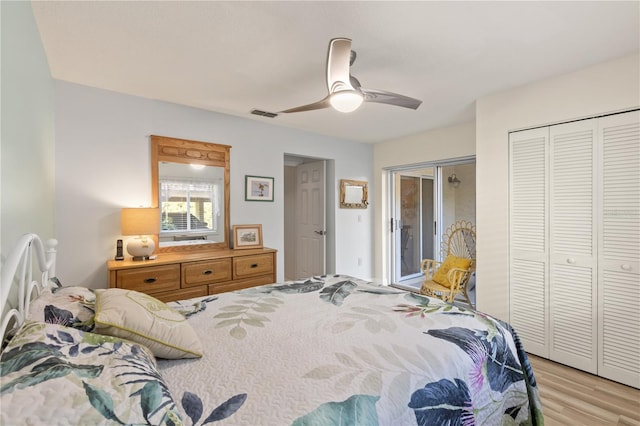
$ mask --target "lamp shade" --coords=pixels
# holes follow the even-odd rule
[[[158,208],[123,208],[121,214],[121,229],[122,235],[153,235],[159,233],[160,223],[160,214]]]

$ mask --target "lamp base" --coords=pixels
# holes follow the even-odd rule
[[[132,239],[128,241],[127,246],[127,252],[132,256],[132,260],[136,261],[147,260],[149,259],[155,249],[155,243],[153,239],[149,237],[145,236],[141,236]]]
[[[135,261],[140,261],[149,260],[150,258],[150,256],[132,256],[132,260]]]

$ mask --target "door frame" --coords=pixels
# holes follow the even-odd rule
[[[386,259],[386,271],[384,279],[388,284],[398,284],[396,280],[398,264],[396,260],[398,247],[395,229],[399,224],[395,222],[396,200],[395,176],[399,174],[431,167],[434,168],[434,216],[436,232],[434,242],[434,257],[438,259],[440,243],[444,230],[442,224],[443,211],[442,206],[443,193],[442,188],[447,179],[442,173],[442,168],[452,166],[473,163],[477,163],[474,155],[435,161],[431,161],[415,164],[390,167],[383,169],[385,173],[387,191],[383,196],[386,200],[386,207],[382,212],[384,227],[386,235],[383,239],[386,243],[383,248],[383,259]]]
[[[423,225],[423,215],[424,211],[422,194],[424,180],[431,180],[434,189],[431,200],[434,220],[437,216],[436,208],[438,203],[436,167],[426,167],[413,170],[394,171],[390,174],[390,190],[392,194],[389,199],[394,201],[389,203],[392,212],[393,224],[390,223],[390,230],[393,226],[393,237],[391,266],[393,281],[395,283],[400,283],[417,279],[422,275],[419,271],[403,275],[402,266],[404,262],[402,257],[405,244],[403,240],[403,229],[405,225],[402,219],[402,196],[400,192],[401,184],[403,177],[417,178],[419,187],[418,196],[419,201],[417,209],[419,217],[415,221],[419,226],[419,232],[415,235],[419,236],[419,242],[418,247],[419,255],[419,259],[423,258],[422,236],[424,232]],[[431,169],[432,174],[426,174],[424,169]],[[416,237],[414,234],[414,242]]]
[[[326,183],[333,179],[334,171],[333,161],[329,159],[303,156],[285,153],[283,164],[283,182],[285,198],[290,191],[295,191],[297,195],[297,184],[296,180],[290,181],[286,178],[286,167],[297,168],[299,165],[310,162],[324,162],[324,192],[323,205],[325,220],[325,224],[323,264],[324,269],[323,274],[335,268],[335,250],[331,248],[334,243],[335,237],[331,231],[336,226],[333,226],[334,218],[330,213],[333,206],[331,200],[335,198],[335,190]],[[284,215],[284,234],[283,238],[284,246],[284,251],[283,256],[285,280],[293,279],[286,274],[293,269],[295,272],[297,231],[298,227],[295,217],[297,206],[294,199],[293,206],[288,206],[285,200]],[[294,222],[297,226],[286,226]]]

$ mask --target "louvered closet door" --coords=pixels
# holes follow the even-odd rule
[[[548,201],[547,190],[547,162],[548,128],[510,133],[510,301],[510,322],[520,336],[526,351],[544,357],[549,357],[548,334],[548,280],[547,265],[548,261],[547,212]]]
[[[636,387],[640,389],[640,111],[601,118],[599,122],[601,170],[599,189],[601,204],[600,214],[602,226],[599,232],[599,300],[601,315],[599,326],[599,375]]]
[[[549,209],[550,253],[549,289],[550,305],[550,359],[593,373],[597,373],[597,250],[595,162],[597,129],[597,120],[584,120],[550,127],[550,173],[549,178],[550,192]]]

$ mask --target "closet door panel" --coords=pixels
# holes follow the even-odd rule
[[[593,119],[553,126],[550,129],[550,169],[549,182],[550,194],[549,207],[550,275],[549,296],[551,301],[549,325],[551,337],[550,344],[550,359],[593,373],[597,373],[597,237],[596,220],[597,208],[595,175],[596,171],[596,153],[597,121]]]
[[[635,111],[601,118],[599,122],[601,173],[599,192],[601,200],[600,215],[602,225],[599,234],[600,247],[599,252],[599,302],[601,319],[599,323],[599,375],[636,387],[640,389],[640,112]]]
[[[547,226],[548,194],[547,187],[548,161],[547,157],[548,135],[548,128],[542,128],[510,133],[510,286],[510,322],[518,333],[527,351],[534,354],[545,357],[549,356],[548,310],[548,230]]]

